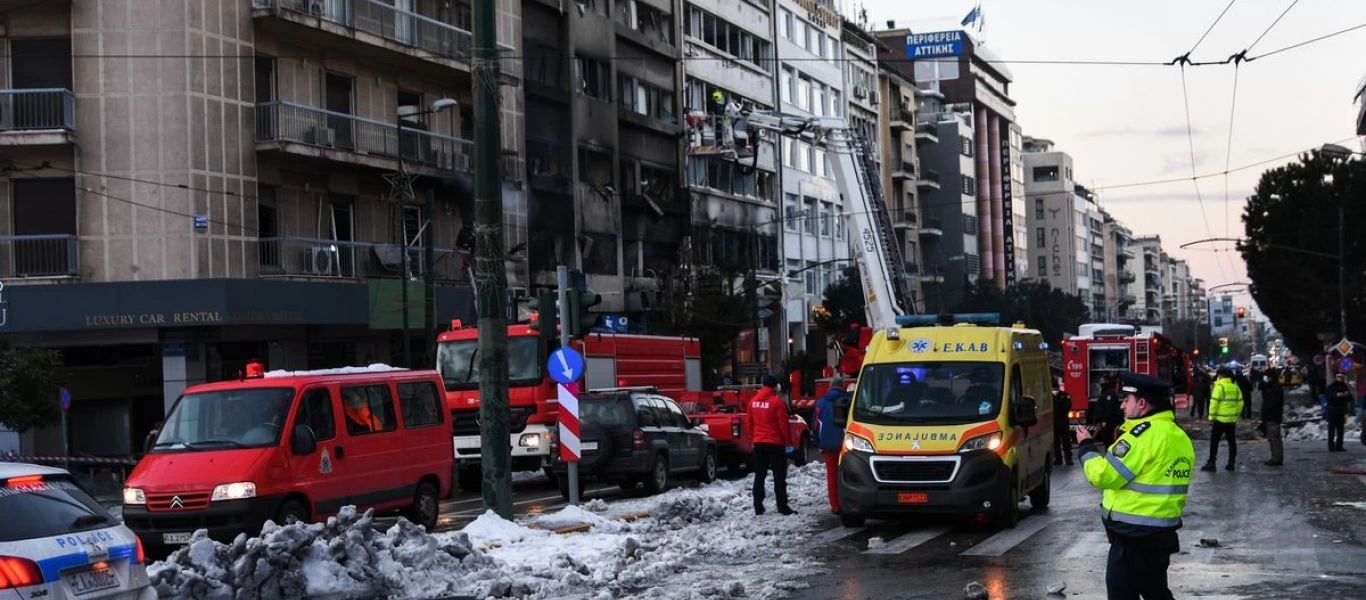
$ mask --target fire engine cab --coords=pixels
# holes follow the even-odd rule
[[[1172,383],[1174,393],[1187,391],[1188,369],[1186,365],[1186,354],[1177,348],[1171,340],[1156,332],[1141,331],[1133,325],[1096,323],[1079,326],[1078,335],[1063,340],[1062,347],[1063,390],[1071,397],[1070,422],[1075,425],[1085,422],[1087,406],[1092,399],[1098,399],[1103,395],[1102,382],[1109,376],[1116,376],[1124,372],[1144,374]],[[1183,404],[1184,393],[1178,393],[1173,396],[1179,406]]]
[[[643,386],[653,386],[663,394],[682,401],[702,391],[700,340],[690,337],[590,333],[570,343],[585,359],[584,389]],[[557,388],[543,367],[551,350],[533,324],[516,324],[508,326],[509,406],[513,470],[551,470],[551,449],[558,416]],[[479,416],[479,389],[480,379],[477,329],[454,320],[450,330],[438,336],[437,368],[441,373],[453,422],[453,438],[458,484],[463,489],[476,489],[481,479],[479,462],[481,447]]]

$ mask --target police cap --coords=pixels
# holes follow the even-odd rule
[[[1170,390],[1172,386],[1167,382],[1150,376],[1129,372],[1121,374],[1121,393],[1126,394],[1132,393],[1146,400],[1149,404],[1158,409],[1171,408]]]

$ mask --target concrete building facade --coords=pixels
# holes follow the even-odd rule
[[[926,289],[943,285],[943,272],[928,267],[923,251],[927,240],[937,240],[944,235],[942,227],[935,227],[925,220],[920,195],[919,175],[921,171],[919,143],[939,143],[936,135],[917,133],[921,118],[919,112],[919,90],[911,79],[903,76],[890,64],[881,63],[878,72],[878,88],[880,97],[885,99],[879,113],[880,127],[885,143],[881,144],[882,183],[889,216],[904,265],[903,271],[910,299],[906,310],[919,313],[927,310]]]
[[[460,2],[345,0],[141,1],[9,3],[3,38],[10,57],[0,85],[17,101],[15,117],[0,128],[0,209],[0,273],[8,311],[0,332],[12,343],[61,348],[73,401],[70,424],[74,453],[127,456],[187,384],[230,377],[251,357],[275,369],[400,360],[412,353],[416,367],[428,363],[424,324],[473,316],[463,231],[472,224],[472,115],[469,4]],[[520,66],[509,60],[500,82],[508,249],[526,243]],[[410,285],[410,336],[401,335],[400,264],[406,251],[409,278],[431,273],[436,281],[434,318],[424,312],[422,285]],[[511,55],[521,47],[521,1],[499,2],[497,39]],[[51,454],[60,448],[60,433],[54,430],[28,433],[25,450]],[[410,194],[396,194],[384,176],[399,170],[400,159],[417,179]],[[526,266],[509,266],[510,288],[526,289]],[[422,246],[434,247],[435,264],[424,264]],[[425,200],[431,195],[438,210],[426,215]]]

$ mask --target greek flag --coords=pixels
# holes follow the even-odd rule
[[[961,26],[966,27],[979,19],[982,14],[980,4],[972,9],[962,20],[960,24]]]

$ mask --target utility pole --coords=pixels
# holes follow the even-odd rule
[[[1338,209],[1338,293],[1340,328],[1341,339],[1348,339],[1346,309],[1346,297],[1347,247],[1345,235],[1345,198],[1339,198]]]
[[[426,336],[424,348],[428,348],[427,368],[434,364],[437,334],[436,304],[435,297],[435,246],[436,242],[435,223],[435,189],[426,189],[425,200],[426,225],[424,229],[424,308],[426,323]]]
[[[500,184],[501,130],[498,104],[499,82],[499,51],[497,45],[497,0],[472,0],[473,34],[474,158],[475,230],[479,368],[481,373],[480,392],[482,495],[485,507],[506,519],[513,518],[510,475],[510,435],[508,389],[505,249],[503,242],[503,212]]]

